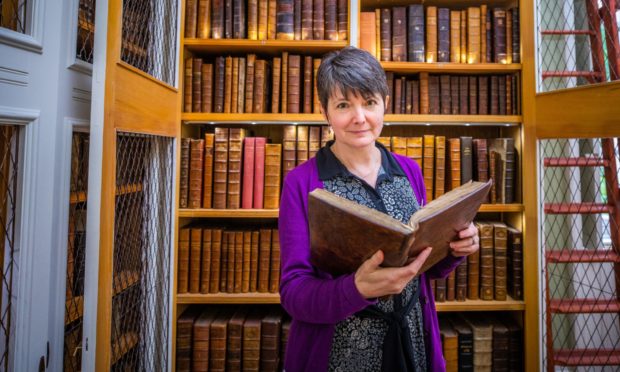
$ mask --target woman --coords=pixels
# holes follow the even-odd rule
[[[282,268],[280,292],[282,305],[293,318],[284,363],[286,371],[445,371],[436,312],[429,279],[446,277],[464,258],[478,249],[477,229],[472,225],[458,234],[461,240],[451,243],[451,255],[421,275],[416,275],[432,249],[427,247],[410,265],[399,268],[382,268],[383,253],[379,251],[369,259],[353,274],[333,277],[313,267],[309,262],[308,193],[316,188],[321,188],[380,211],[406,223],[414,212],[426,202],[424,182],[419,166],[408,158],[391,153],[376,141],[382,131],[384,111],[389,101],[385,74],[377,60],[365,51],[351,47],[327,55],[322,61],[317,76],[318,92],[323,114],[335,136],[316,156],[293,170],[286,177],[283,188],[279,222]]]

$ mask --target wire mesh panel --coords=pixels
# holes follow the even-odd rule
[[[538,91],[548,91],[619,79],[620,49],[618,41],[618,14],[615,0],[537,0],[538,24],[537,28],[539,45],[538,52]]]
[[[21,33],[26,33],[26,0],[0,0],[0,27],[6,28]]]
[[[176,58],[177,20],[178,5],[176,0],[123,0],[122,39],[121,59],[135,67],[170,85],[175,85]]]
[[[172,210],[173,151],[171,138],[124,133],[117,136],[117,192],[115,210],[115,220],[113,268],[113,282],[111,360],[112,370],[133,370],[162,371],[168,369],[167,346],[170,341],[169,318],[169,304]]]
[[[80,371],[81,368],[83,317],[85,267],[86,229],[86,208],[88,177],[89,134],[82,132],[74,132],[72,136],[71,170],[70,183],[70,199],[68,229],[66,288],[64,348],[64,371]]]
[[[76,54],[77,58],[89,63],[93,63],[93,56],[95,24],[95,16],[96,0],[80,0],[78,10],[78,24],[76,48]]]
[[[544,279],[543,298],[545,309],[543,314],[546,355],[544,362],[547,372],[573,366],[579,371],[620,370],[620,305],[618,288],[620,277],[619,233],[618,144],[614,139],[560,139],[544,140],[539,142],[542,157],[540,194],[543,214],[541,229]]]

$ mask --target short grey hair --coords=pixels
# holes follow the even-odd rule
[[[335,52],[331,52],[323,58],[317,73],[317,82],[318,96],[321,104],[326,110],[329,98],[339,91],[347,97],[351,94],[358,95],[366,99],[379,94],[385,102],[388,93],[388,89],[385,72],[376,58],[366,51],[350,46]]]

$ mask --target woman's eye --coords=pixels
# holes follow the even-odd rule
[[[345,103],[339,103],[336,107],[336,108],[341,109],[343,109],[347,107],[347,104]]]
[[[367,103],[368,106],[372,106],[377,104],[378,103],[374,100],[368,100]]]

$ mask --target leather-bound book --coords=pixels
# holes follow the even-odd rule
[[[220,284],[220,279],[222,250],[223,230],[221,229],[212,229],[211,254],[211,261],[210,280],[209,293],[215,293],[219,292]]]
[[[202,229],[198,228],[190,228],[190,246],[189,269],[189,293],[199,293],[200,289],[201,260],[202,240]]]
[[[458,335],[457,333],[447,319],[443,317],[439,317],[439,326],[442,343],[443,353],[446,364],[446,372],[458,372]]]
[[[494,284],[494,240],[493,225],[486,222],[478,222],[477,225],[479,232],[480,240],[479,244],[480,248],[480,298],[483,300],[493,300]]]
[[[512,77],[511,75],[507,75],[505,76],[506,86],[506,115],[513,115],[512,106],[513,108],[512,99],[513,99],[512,94],[512,83],[513,85]]]
[[[278,293],[279,289],[280,275],[280,252],[279,233],[278,229],[273,229],[272,232],[271,257],[271,268],[269,282],[269,293]]]
[[[189,200],[188,207],[193,209],[202,207],[202,187],[203,179],[204,157],[204,140],[200,140],[190,139],[190,157],[189,180]]]
[[[274,309],[265,315],[261,322],[261,352],[260,361],[261,371],[270,372],[274,372],[278,371],[280,351],[280,339],[282,316],[280,312]]]
[[[229,141],[229,129],[227,128],[215,127],[215,134],[214,170],[213,183],[213,208],[218,209],[225,209],[226,207],[227,192]]]
[[[440,114],[440,91],[439,76],[435,75],[429,75],[428,83],[429,109],[429,113],[432,115],[436,115]]]
[[[280,103],[281,109],[281,113],[287,113],[288,99],[288,65],[289,57],[288,52],[283,52],[281,59],[282,63],[281,70],[281,91],[280,95],[281,105]]]
[[[391,144],[392,152],[393,152],[400,155],[406,156],[407,154],[407,139],[408,138],[404,137],[393,136],[392,138],[391,136]]]
[[[469,80],[468,76],[459,76],[459,113],[462,115],[467,115],[469,112]]]
[[[321,58],[314,58],[313,61],[313,113],[317,114],[321,112],[320,109],[320,103],[317,86],[317,80],[318,70],[320,66],[321,62]]]
[[[427,6],[426,9],[426,62],[431,62],[429,63],[437,62],[437,7],[433,6]]]
[[[497,318],[494,317],[490,319],[493,328],[492,335],[492,363],[493,371],[502,372],[507,372],[510,370],[509,361],[509,332],[507,327]]]
[[[282,145],[283,149],[283,177],[285,178],[289,171],[296,167],[297,141],[297,125],[286,125],[283,129],[283,141]]]
[[[490,81],[491,81],[490,88],[490,95],[489,93],[490,101],[490,115],[499,115],[499,77],[496,75],[492,75]]]
[[[226,62],[226,57],[216,57],[215,62],[215,85],[214,108],[214,113],[224,113],[225,88]]]
[[[508,235],[507,247],[508,260],[507,287],[509,295],[515,300],[523,300],[523,263],[522,232],[512,227],[508,227],[507,229]]]
[[[226,370],[229,371],[240,371],[242,363],[242,345],[243,325],[249,309],[247,306],[239,306],[228,322],[227,327]]]
[[[263,201],[264,193],[265,167],[265,148],[267,140],[265,137],[256,137],[255,142],[254,170],[253,187],[253,197],[252,208],[257,209],[262,209],[264,205]]]
[[[451,77],[450,75],[450,89],[451,103],[451,107],[450,114],[454,115],[458,115],[459,113],[459,106],[460,102],[459,97],[459,76],[452,75]]]
[[[480,63],[480,39],[481,35],[480,24],[480,7],[469,7],[467,10],[467,63]]]
[[[464,260],[459,264],[455,270],[456,282],[456,294],[455,296],[457,301],[465,301],[467,297],[467,288],[468,266],[468,261]]]
[[[278,4],[277,0],[268,0],[268,9],[267,32],[267,40],[273,40],[277,38],[277,16]],[[293,5],[291,2],[291,6]]]
[[[505,115],[507,114],[506,109],[507,108],[506,101],[506,81],[505,76],[498,76],[498,99],[499,111],[499,115]]]
[[[406,110],[407,101],[406,90],[406,85],[407,81],[405,76],[404,78],[404,76],[400,78],[401,86],[401,114],[405,114]]]
[[[228,322],[231,316],[230,312],[223,311],[216,316],[216,318],[210,323],[210,344],[209,371],[225,372],[226,368],[227,336],[227,332]]]
[[[192,371],[203,371],[205,372],[209,370],[209,358],[210,336],[210,327],[218,312],[217,308],[212,307],[202,312],[198,318],[193,322],[192,333],[193,344],[191,352],[192,356],[191,361],[192,359]]]
[[[328,126],[321,126],[321,141],[320,146],[321,148],[325,146],[330,140],[333,140],[333,133],[329,128]]]
[[[459,315],[448,318],[453,328],[458,333],[458,371],[467,372],[473,372],[474,370],[473,362],[474,354],[474,348],[473,333],[471,328],[468,323],[463,320]]]
[[[212,133],[206,133],[204,140],[204,155],[203,178],[203,189],[202,208],[211,208],[212,206],[213,185],[214,157],[214,149],[215,135]]]
[[[485,115],[489,114],[488,99],[488,76],[478,76],[478,115]]]
[[[391,23],[392,27],[392,54],[391,61],[407,61],[407,28],[406,7],[392,7],[392,19]]]
[[[224,11],[225,15],[224,24],[224,38],[227,39],[231,39],[233,35],[233,0],[224,0]]]
[[[450,26],[451,28],[450,19],[450,9],[446,8],[439,8],[437,12],[437,35],[438,39],[437,54],[437,62],[450,62]]]
[[[301,77],[300,73],[301,65],[301,55],[289,55],[288,59],[288,63],[287,96],[287,113],[299,113],[300,107],[300,99]]]
[[[419,166],[422,170],[423,162],[423,141],[422,137],[408,137],[406,142],[407,148],[406,156],[415,161]],[[444,147],[445,145],[445,136],[444,139]],[[436,141],[440,141],[438,138]],[[439,138],[440,136],[436,137]]]
[[[394,97],[394,73],[392,72],[386,72],[386,79],[388,87],[388,94],[390,97]],[[386,111],[385,109],[385,114],[390,114],[394,113],[394,100],[390,99],[387,106]]]
[[[251,238],[251,244],[250,267],[250,292],[257,292],[258,276],[258,269],[259,249],[260,235],[259,231],[252,231]]]
[[[242,0],[236,0],[234,11],[235,20],[233,26],[233,37],[237,39],[247,39],[247,29],[246,2]]]
[[[505,301],[507,297],[507,227],[504,223],[496,222],[494,225],[494,271],[495,275],[494,292],[494,299],[500,301]]]
[[[512,15],[512,63],[521,63],[520,54],[520,29],[519,8],[515,7],[509,10]]]
[[[193,58],[192,63],[192,112],[200,112],[202,105],[202,91],[201,87],[202,79],[202,66],[203,62],[201,58]]]
[[[486,14],[486,42],[487,47],[486,52],[486,61],[489,63],[494,62],[493,55],[493,30],[492,13],[492,9],[487,9]],[[485,15],[481,14],[481,18]]]
[[[434,141],[435,143],[434,135],[423,135],[423,169],[424,183],[425,185],[427,202],[433,200],[434,172],[434,164],[435,154]]]
[[[198,0],[186,0],[185,28],[185,38],[196,38],[197,24]]]
[[[212,241],[213,229],[202,229],[202,247],[201,252],[200,275],[200,293],[204,294],[209,293],[210,282],[211,264]]]
[[[438,302],[444,302],[446,301],[447,293],[447,278],[439,278],[435,280],[435,301]]]
[[[487,43],[487,37],[486,33],[487,33],[486,21],[487,5],[483,3],[480,7],[480,62],[485,63],[492,62],[487,59],[487,48],[490,47]]]
[[[258,292],[263,293],[267,293],[269,289],[269,282],[271,254],[271,241],[272,229],[260,229],[259,255],[258,280]]]
[[[435,185],[434,190],[435,198],[439,197],[445,193],[446,162],[446,140],[445,136],[435,136]]]
[[[296,157],[296,165],[299,165],[308,160],[309,135],[308,126],[303,126],[299,125],[301,126],[297,126]]]
[[[480,252],[479,250],[474,253],[467,256],[467,298],[471,300],[475,300],[479,299],[480,281]]]
[[[254,101],[254,89],[255,71],[256,55],[250,53],[247,57],[246,74],[245,97],[245,107],[244,112],[249,113],[253,113]]]
[[[474,371],[485,371],[492,372],[492,343],[493,329],[492,325],[487,318],[483,318],[480,314],[475,314],[471,313],[466,316],[465,320],[469,325],[473,332],[473,347],[474,351],[473,360]]]
[[[313,3],[313,40],[324,40],[325,28],[324,1],[315,0]]]
[[[226,239],[226,275],[225,288],[225,292],[230,293],[234,293],[235,271],[235,249],[236,231],[225,231]]]
[[[446,191],[453,190],[461,185],[461,161],[460,138],[449,138],[448,142],[447,171],[446,187]]]
[[[472,151],[473,153],[472,144],[472,137],[465,136],[461,136],[460,139],[461,165],[461,184],[464,184],[469,181],[473,179],[473,160]]]
[[[308,158],[310,158],[314,157],[320,148],[321,127],[317,126],[311,126],[313,127],[309,127],[309,139]]]
[[[493,9],[493,36],[494,34],[493,42],[494,62],[499,63],[507,63],[506,48],[506,11],[502,9]]]
[[[445,300],[448,301],[454,301],[455,299],[456,283],[456,271],[454,270],[450,272],[445,281]]]
[[[473,147],[473,154],[474,158],[473,162],[474,166],[474,179],[477,181],[484,182],[488,181],[489,173],[487,149],[487,139],[475,139],[472,141]]]
[[[202,67],[201,78],[201,105],[200,112],[209,113],[213,111],[213,64],[209,64],[203,63]]]
[[[272,78],[272,89],[271,112],[274,113],[279,113],[280,111],[279,104],[280,106],[280,97],[281,75],[281,57],[274,57],[272,65],[273,69]]]
[[[394,114],[402,114],[403,112],[402,101],[402,94],[403,96],[402,87],[402,81],[400,78],[395,80],[394,85],[394,93],[393,97],[394,101]]]
[[[383,61],[391,61],[392,48],[391,41],[392,43],[391,31],[392,33],[391,18],[391,12],[390,8],[382,8],[381,11],[380,38],[381,51],[380,60]]]
[[[460,15],[460,11],[456,10],[452,10],[450,13],[450,62],[457,63],[461,63],[461,57],[460,42],[461,38],[460,31],[460,22],[461,24]]]
[[[258,0],[248,0],[247,21],[247,34],[249,40],[258,40]]]
[[[200,314],[200,308],[190,306],[181,314],[177,320],[176,345],[176,371],[192,371],[192,331],[193,325],[196,319]]]
[[[212,9],[211,13],[212,15],[211,24],[212,22],[211,38],[216,39],[221,39],[225,37],[225,29],[224,31],[225,23],[225,7],[224,0],[212,0]]]
[[[338,39],[339,40],[343,41],[348,39],[348,1],[344,0],[337,0],[337,11]]]
[[[449,254],[449,242],[455,240],[459,231],[467,227],[471,222],[491,184],[473,182],[447,193],[427,204],[414,214],[406,225],[401,223],[387,215],[321,189],[316,189],[309,194],[309,222],[311,247],[310,260],[314,266],[330,274],[337,275],[353,272],[381,246],[385,255],[383,266],[403,266],[425,248],[430,246],[434,248],[420,271],[421,273]]]
[[[267,40],[268,22],[268,0],[258,0],[258,21],[257,34],[258,40]]]
[[[461,54],[461,63],[468,63],[467,45],[467,10],[461,10],[460,18],[461,26],[460,32],[461,40],[460,46]]]
[[[411,83],[411,90],[412,94],[410,102],[411,102],[411,114],[420,114],[420,82],[417,80],[412,80]]]
[[[312,56],[304,56],[304,63],[303,65],[304,69],[303,98],[303,113],[312,113],[313,92],[313,60]]]
[[[190,138],[181,138],[181,147],[180,154],[181,152],[180,169],[180,184],[179,191],[180,195],[179,202],[179,208],[187,208],[189,203],[189,180],[190,158]]]
[[[232,77],[231,82],[232,86],[231,89],[232,93],[231,94],[231,104],[230,113],[237,113],[238,104],[239,88],[239,58],[234,56],[232,66]]]
[[[338,40],[337,12],[337,0],[324,0],[324,15],[325,19],[324,30],[324,39],[329,40]]]
[[[266,60],[255,60],[254,73],[255,79],[254,83],[253,104],[253,113],[264,113],[266,108],[265,103],[266,98],[264,93],[265,89],[266,79]]]
[[[376,141],[384,146],[388,151],[392,151],[392,143],[391,145],[392,140],[391,137],[383,136],[379,137],[378,137]],[[421,167],[420,167],[421,169],[423,168]]]
[[[246,78],[246,57],[239,57],[238,84],[238,96],[236,104],[238,113],[244,113],[245,96]],[[234,101],[232,105],[235,105]]]
[[[243,262],[243,257],[244,231],[235,231],[234,262],[234,278],[233,293],[242,293]]]
[[[508,329],[509,344],[508,349],[509,347],[509,361],[510,371],[519,372],[523,371],[522,363],[523,359],[523,332],[522,328],[513,320],[509,317],[503,317],[502,321]]]
[[[514,164],[515,160],[514,151],[514,139],[510,138],[498,138],[490,141],[489,146],[489,158],[493,157],[495,160],[495,166],[492,168],[490,167],[496,185],[496,189],[498,192],[497,202],[506,204],[514,202]]]
[[[282,321],[281,330],[281,340],[280,338],[281,344],[280,348],[281,352],[281,356],[280,359],[282,364],[285,359],[286,349],[288,341],[288,337],[290,329],[291,321],[292,320],[288,317],[284,317]]]
[[[447,115],[451,114],[451,87],[450,83],[451,83],[449,75],[439,75],[440,83],[440,111],[442,115]]]
[[[302,0],[301,19],[301,40],[313,40],[313,0]]]
[[[413,4],[407,6],[409,24],[408,25],[408,61],[413,62],[425,62],[425,18],[423,4]]]
[[[506,27],[506,63],[512,63],[512,30],[513,26],[512,13],[509,9],[505,11],[506,17],[506,23],[505,21]]]
[[[227,188],[227,209],[236,209],[240,208],[241,200],[241,174],[242,152],[244,138],[246,135],[246,130],[242,128],[230,128],[229,133],[228,185]]]
[[[261,323],[263,315],[259,312],[255,310],[247,316],[243,326],[242,355],[242,367],[244,372],[258,372],[260,369],[261,334]]]
[[[183,86],[184,102],[184,109],[183,107],[184,112],[192,112],[192,101],[193,79],[193,58],[187,58],[184,62],[184,82]]]
[[[255,147],[256,137],[247,137],[244,139],[243,162],[243,178],[242,189],[241,208],[246,209],[251,209],[253,204],[254,179],[255,167]]]
[[[282,40],[294,40],[294,23],[293,25],[294,7],[293,0],[277,0],[277,8],[276,31],[276,38]]]
[[[251,248],[251,237],[252,231],[247,230],[243,232],[243,246],[242,269],[242,283],[241,292],[245,293],[249,292],[250,288],[250,270]]]
[[[406,83],[405,87],[406,97],[405,114],[412,114],[413,106],[413,81],[411,80],[407,80]]]
[[[301,39],[301,35],[302,5],[302,0],[294,0],[294,15],[293,19],[294,29],[294,40],[303,40]]]
[[[279,208],[281,176],[281,162],[282,144],[265,144],[265,164],[264,193],[264,209],[275,209]]]
[[[179,234],[179,241],[178,264],[178,270],[177,293],[181,294],[183,293],[187,293],[189,289],[189,269],[190,261],[189,263],[190,255],[190,228],[181,228]]]
[[[474,115],[478,114],[477,110],[478,106],[478,97],[477,80],[475,76],[470,76],[468,80],[469,84],[469,113],[470,115]]]

